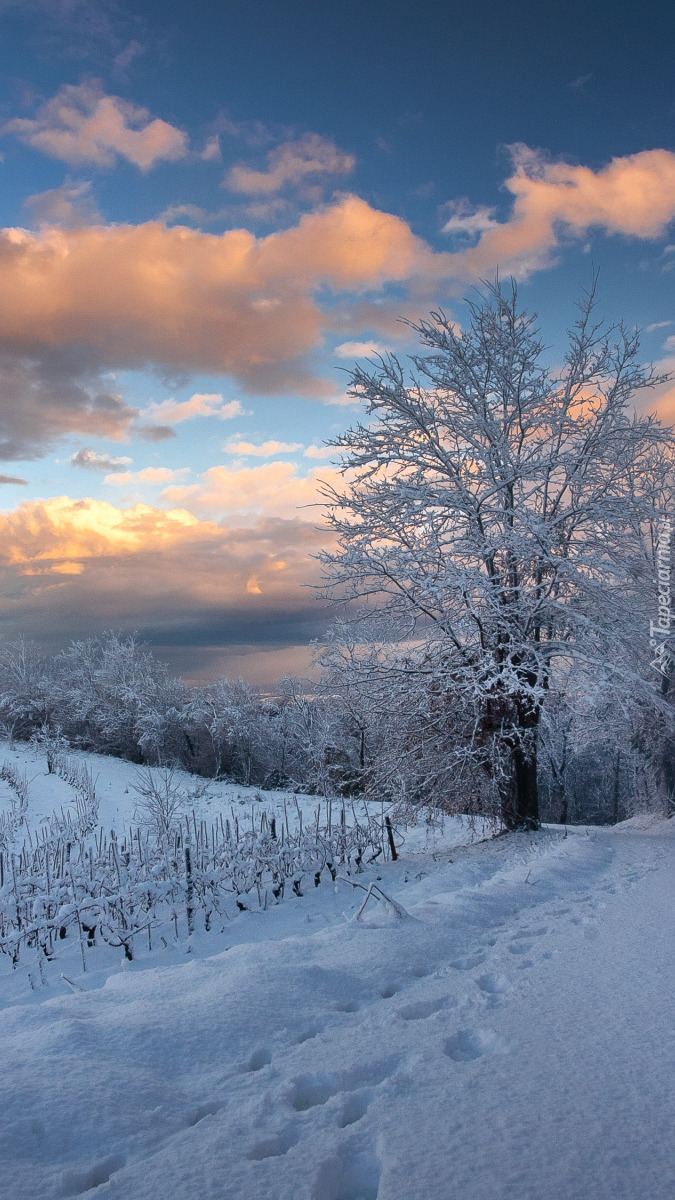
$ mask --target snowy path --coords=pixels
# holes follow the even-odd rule
[[[344,884],[260,915],[245,914],[238,943],[219,955],[114,974],[94,990],[5,1008],[0,1014],[2,1195],[8,1200],[34,1200],[88,1194],[119,1200],[539,1200],[669,1200],[675,1193],[675,1153],[671,1131],[675,1070],[672,1004],[675,993],[675,821],[651,828],[507,837],[438,855],[422,854],[381,868],[382,885],[412,916],[398,921],[370,903],[362,923],[342,919],[356,898]]]

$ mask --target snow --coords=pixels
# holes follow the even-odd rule
[[[485,831],[455,819],[438,828],[409,827],[400,860],[371,864],[362,875],[306,888],[266,911],[247,911],[196,937],[188,954],[185,937],[125,963],[121,950],[93,948],[85,975],[73,937],[60,944],[43,986],[30,989],[26,966],[0,959],[0,1187],[5,1200],[34,1200],[83,1195],[130,1200],[545,1200],[665,1200],[675,1194],[675,1150],[671,1133],[675,1052],[672,1001],[675,994],[675,821],[636,818],[612,829],[559,829],[481,840]],[[133,816],[133,766],[81,754],[97,776],[103,818],[120,827]],[[43,761],[28,748],[0,748],[0,755],[28,772],[31,822],[69,801],[62,781],[46,775]],[[201,803],[214,813],[222,802],[261,807],[251,792],[218,783]],[[366,893],[350,884],[377,885],[406,911],[400,918],[375,894],[355,920]],[[282,796],[264,796],[262,804],[282,805]]]

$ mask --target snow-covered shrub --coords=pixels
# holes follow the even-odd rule
[[[136,781],[132,786],[138,797],[135,807],[135,819],[140,827],[151,829],[161,844],[165,844],[170,835],[176,830],[185,811],[188,798],[186,790],[177,783],[173,769],[164,769],[159,771],[139,770],[136,774]]]
[[[49,723],[53,706],[52,695],[52,663],[34,644],[20,637],[17,641],[3,645],[0,649],[0,728],[8,739],[28,740],[37,730]]]
[[[179,707],[187,692],[185,686],[171,676],[166,666],[154,658],[150,651],[140,645],[134,635],[124,636],[110,631],[99,637],[75,642],[55,660],[55,690],[58,701],[59,720],[65,735],[73,745],[126,758],[141,763],[146,756],[140,739],[145,738],[150,761],[166,761],[168,757],[159,735],[149,736],[150,714],[159,714],[160,719],[171,707]],[[155,721],[156,728],[161,728],[162,719]]]

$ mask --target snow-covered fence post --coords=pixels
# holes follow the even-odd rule
[[[389,816],[387,813],[385,820],[386,829],[391,853],[392,861],[397,861],[398,856],[395,844],[391,821]]]
[[[187,952],[190,953],[192,949],[192,940],[194,932],[194,888],[192,862],[191,843],[189,833],[186,837],[184,850],[186,881],[186,910],[188,935]]]

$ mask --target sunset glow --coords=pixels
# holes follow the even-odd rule
[[[525,306],[536,311],[555,367],[576,300],[597,270],[600,312],[643,328],[643,356],[669,372],[675,365],[675,169],[670,6],[654,4],[635,21],[602,5],[526,6],[514,14],[491,0],[465,11],[453,4],[310,3],[152,4],[147,0],[0,0],[4,34],[0,238],[0,445],[2,473],[0,634],[7,640],[23,633],[51,648],[104,629],[136,630],[189,679],[233,671],[264,683],[309,660],[308,643],[323,633],[328,616],[309,586],[320,577],[315,555],[326,542],[320,487],[339,478],[329,441],[363,415],[347,388],[354,361],[417,351],[409,323],[440,307],[461,326],[468,316],[463,298],[483,280],[514,275]],[[675,419],[675,390],[666,383],[638,405]]]

